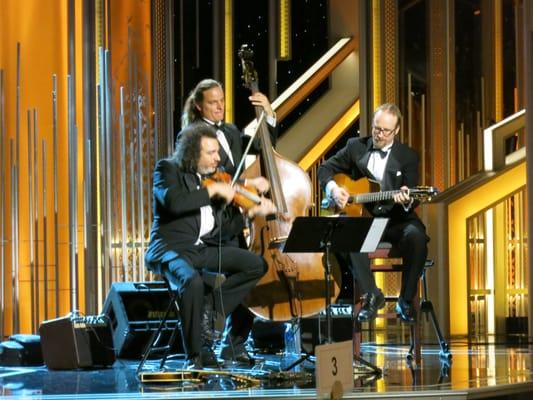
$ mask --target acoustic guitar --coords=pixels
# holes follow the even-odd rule
[[[363,215],[364,208],[362,204],[392,200],[396,194],[400,193],[402,190],[381,191],[379,183],[366,178],[361,178],[357,180],[353,180],[346,174],[339,173],[334,176],[335,182],[349,192],[350,194],[347,204],[343,210],[347,215],[358,216]],[[432,198],[438,194],[438,190],[432,186],[417,186],[409,189],[409,195],[416,200],[423,202],[431,201]],[[324,198],[322,201],[322,209],[328,209],[335,208],[335,204],[332,199]]]

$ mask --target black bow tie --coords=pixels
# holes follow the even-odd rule
[[[379,154],[382,159],[386,157],[388,153],[389,152],[381,149],[376,148],[372,148],[371,151],[371,153],[376,152]]]

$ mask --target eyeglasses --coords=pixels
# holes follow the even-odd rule
[[[386,137],[391,135],[392,134],[396,131],[397,127],[392,129],[386,129],[381,127],[373,126],[372,128],[374,133],[378,134],[379,133]]]

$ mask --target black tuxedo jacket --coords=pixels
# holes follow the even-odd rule
[[[181,253],[193,248],[197,240],[200,228],[200,207],[212,204],[206,188],[199,187],[199,180],[196,174],[183,172],[173,159],[163,159],[157,162],[153,177],[153,222],[150,237],[150,244],[144,258],[148,268],[156,273],[160,273],[160,264],[179,257]],[[228,205],[221,214],[221,222],[216,218],[216,227],[212,233],[201,238],[207,245],[218,244],[218,230],[220,226],[225,227],[222,231],[223,242],[231,241],[242,231],[244,224],[242,216],[237,208]]]
[[[323,189],[336,173],[348,174],[354,181],[364,177],[374,179],[367,166],[373,144],[371,135],[366,137],[349,139],[345,147],[319,167],[317,172],[320,185]],[[394,140],[385,169],[380,189],[384,191],[397,190],[402,186],[413,187],[418,185],[419,177],[418,171],[419,161],[417,153],[406,145]],[[418,218],[414,210],[416,203],[406,212],[401,205],[390,202],[377,204],[373,203],[364,204],[366,208],[372,215],[391,218],[391,222]]]

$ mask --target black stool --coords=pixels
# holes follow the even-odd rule
[[[424,268],[421,279],[422,279],[422,298],[420,302],[420,315],[425,312],[426,316],[426,322],[428,317],[431,319],[433,326],[439,342],[440,347],[440,351],[439,353],[440,357],[446,360],[451,360],[452,355],[449,349],[449,345],[445,339],[440,328],[432,302],[428,298],[428,294],[426,275],[426,269],[434,265],[434,260],[426,260],[425,268]]]
[[[146,346],[140,363],[137,368],[137,374],[141,371],[147,359],[154,353],[163,352],[163,355],[160,361],[159,370],[162,370],[165,363],[168,358],[170,350],[174,344],[178,333],[181,333],[181,320],[179,304],[179,295],[177,290],[173,289],[171,284],[167,278],[163,276],[163,280],[168,291],[170,300],[164,315],[159,324],[158,328],[152,335]],[[166,344],[158,344],[162,336],[161,334],[173,309],[176,314],[177,325],[174,328]]]
[[[434,265],[434,260],[427,259],[421,276],[422,286],[422,297],[419,299],[419,289],[412,302],[418,316],[415,324],[410,325],[410,347],[406,357],[408,362],[418,365],[421,360],[421,353],[420,332],[422,313],[426,314],[426,318],[430,317],[441,349],[439,354],[441,358],[448,361],[452,358],[448,344],[444,338],[437,319],[432,303],[428,298],[428,293],[426,277],[426,270]],[[402,272],[409,266],[405,266],[402,259],[397,257],[391,257],[389,253],[391,247],[389,243],[384,243],[375,252],[368,255],[371,260],[371,270],[374,272]],[[354,354],[360,355],[361,345],[361,325],[356,318],[357,314],[360,309],[359,296],[360,291],[354,279],[353,339],[354,345]],[[378,313],[377,317],[388,318],[397,318],[396,313]],[[398,297],[392,297],[386,296],[386,302],[397,301]]]
[[[151,338],[147,343],[140,363],[137,368],[137,373],[141,372],[146,360],[153,354],[163,352],[158,369],[162,370],[169,356],[170,351],[175,342],[178,333],[182,333],[180,309],[179,306],[179,295],[175,286],[164,276],[162,278],[165,284],[169,294],[170,300],[165,313],[159,324],[158,329],[153,333]],[[226,279],[225,275],[214,272],[202,270],[202,279],[205,285],[212,289],[210,294],[214,296],[214,291],[220,288]],[[158,344],[162,336],[161,333],[167,323],[173,309],[176,314],[177,325],[172,332],[166,344]]]

